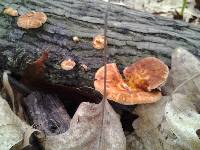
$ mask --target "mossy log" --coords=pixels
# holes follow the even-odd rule
[[[47,48],[49,51],[49,58],[46,64],[46,68],[45,77],[49,82],[78,87],[93,87],[94,76],[97,69],[103,65],[102,53],[92,47],[92,43],[93,37],[98,34],[103,34],[104,26],[104,19],[107,3],[99,0],[59,0],[55,1],[51,0],[42,0],[44,1],[32,0],[23,1],[15,0],[6,0],[0,3],[0,31],[0,70],[9,70],[17,74],[22,74],[27,65],[35,61]],[[170,60],[172,51],[176,48],[182,46],[200,58],[200,28],[184,22],[161,17],[138,11],[122,6],[111,4],[108,20],[108,40],[109,62],[116,62],[121,71],[127,65],[131,63],[138,58],[148,56],[154,56],[160,58],[170,66]],[[42,11],[46,13],[48,17],[47,22],[41,27],[37,29],[33,29],[25,30],[17,26],[17,17],[13,17],[3,14],[3,10],[7,5],[17,9],[20,15],[30,11]],[[76,65],[73,70],[67,71],[61,69],[60,64],[63,60],[70,57],[76,61]],[[80,37],[80,42],[77,43],[72,40],[74,36]],[[84,64],[88,66],[88,71],[84,71],[80,64]]]

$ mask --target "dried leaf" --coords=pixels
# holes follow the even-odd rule
[[[35,129],[31,129],[33,128],[22,121],[14,114],[10,108],[9,104],[0,96],[0,149],[3,150],[8,150],[12,148],[12,150],[25,146],[23,141],[29,139],[29,136],[24,136],[27,131],[32,133],[36,130]]]
[[[200,115],[195,107],[195,105],[194,101],[196,100],[200,101],[200,92],[199,95],[187,96],[188,95],[178,94],[174,94],[172,97],[172,101],[166,104],[165,111],[166,122],[162,124],[162,128],[165,130],[171,130],[173,134],[174,138],[175,139],[170,139],[173,140],[178,145],[184,149],[195,150],[199,150],[200,148],[200,141],[198,136],[196,132],[200,127]]]
[[[29,145],[30,145],[29,140],[31,136],[34,132],[38,132],[38,135],[40,136],[41,140],[44,136],[41,132],[35,129],[28,125],[24,122],[17,116],[16,117],[15,112],[12,111],[9,105],[6,100],[3,99],[0,94],[0,149],[6,150],[9,149],[16,150],[21,149]],[[3,81],[4,87],[8,94],[12,100],[12,104],[14,105],[15,98],[14,97],[13,91],[9,82],[8,77],[8,71],[5,71],[3,75]]]
[[[165,96],[159,101],[153,104],[139,105],[135,110],[139,117],[133,124],[134,129],[135,129],[136,136],[137,138],[138,137],[142,144],[136,145],[137,144],[132,144],[132,149],[138,149],[143,146],[145,150],[182,150],[176,144],[168,142],[169,135],[172,135],[166,130],[161,131],[161,126],[164,120],[166,103],[171,100],[171,98],[167,96]],[[129,141],[133,143],[136,141],[132,141],[135,137],[132,137],[133,139]]]
[[[200,74],[199,76],[200,68],[200,63],[198,59],[188,52],[182,48],[178,48],[172,56],[172,74],[173,84],[175,91],[173,92],[171,97],[165,97],[160,101],[154,104],[148,105],[141,105],[136,108],[136,112],[140,117],[134,122],[133,126],[135,129],[136,136],[142,142],[144,147],[149,150],[159,149],[160,150],[180,150],[184,149],[191,150],[200,150],[200,142],[198,132],[200,128],[200,114],[198,113],[200,110]],[[137,147],[134,148],[137,149]]]
[[[191,91],[198,93],[199,91],[197,87],[198,83],[199,83],[197,79],[192,79],[193,77],[198,76],[198,75],[200,72],[200,61],[193,55],[187,51],[182,48],[178,48],[172,56],[172,69],[171,71],[173,79],[173,86],[176,91],[174,92],[180,92],[184,94],[188,94],[188,92],[193,92]],[[187,85],[186,85],[179,87],[182,84],[186,84],[183,82],[187,82],[187,80],[190,80],[191,78],[193,82],[188,82]]]
[[[198,136],[196,132],[200,129],[200,113],[199,115],[200,108],[200,62],[197,58],[187,51],[179,47],[172,56],[172,66],[173,84],[176,88],[172,95],[172,101],[168,102],[165,108],[165,113],[166,121],[163,125],[163,129],[171,129],[176,138],[176,143],[185,149],[198,150],[200,149],[200,141]]]
[[[44,52],[43,52],[42,56],[36,60],[36,61],[29,65],[28,66],[25,70],[22,76],[21,82],[26,85],[29,86],[40,85],[39,81],[43,80],[44,76],[45,68],[45,62],[47,61],[48,57],[48,52],[46,51]]]
[[[6,90],[8,94],[9,95],[12,102],[12,108],[14,113],[16,113],[15,108],[15,103],[14,94],[11,86],[8,79],[8,74],[10,74],[10,72],[8,71],[4,71],[3,76],[3,82],[2,80],[3,86]]]
[[[103,111],[102,102],[99,104],[93,104],[85,102],[81,103],[72,120],[71,119],[70,128],[67,132],[56,136],[48,136],[45,143],[45,148],[48,150],[56,150],[54,149],[61,150],[97,150],[100,141],[100,137],[103,132],[103,137],[101,137],[103,142],[103,146],[102,149],[105,150],[122,150],[126,148],[126,142],[125,138],[120,121],[119,117],[114,111],[108,102],[106,100],[105,107],[105,114],[104,118],[105,120],[104,124],[105,123],[103,128],[101,128],[101,122]]]

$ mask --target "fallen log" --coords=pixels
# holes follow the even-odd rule
[[[69,127],[70,123],[70,117],[64,105],[60,99],[55,93],[55,92],[48,93],[44,91],[40,90],[40,91],[35,90],[33,91],[28,88],[23,84],[17,81],[9,75],[9,80],[14,90],[15,88],[16,97],[15,102],[16,106],[19,105],[24,107],[23,111],[19,111],[19,109],[17,106],[18,113],[16,114],[23,113],[24,115],[24,119],[31,125],[35,128],[39,130],[44,132],[47,135],[55,135],[63,133],[67,131]]]
[[[107,3],[102,1],[96,0],[92,1],[88,0],[74,0],[60,0],[56,1],[50,0],[39,1],[35,0],[27,1],[23,4],[20,0],[12,1],[7,1],[1,2],[0,7],[1,12],[8,5],[18,9],[19,14],[23,14],[28,11],[42,11],[46,13],[48,17],[48,20],[42,28],[25,30],[16,26],[17,18],[6,15],[2,13],[0,15],[0,70],[9,70],[17,74],[22,74],[27,65],[33,62],[41,55],[44,50],[49,49],[49,59],[46,64],[46,68],[45,77],[49,82],[78,87],[93,87],[94,75],[97,69],[103,65],[102,53],[92,47],[92,41],[93,37],[98,34],[103,34],[104,22],[104,15]],[[200,47],[200,28],[194,26],[184,22],[169,19],[138,11],[122,6],[111,4],[111,8],[109,12],[108,25],[108,40],[109,62],[116,62],[121,70],[127,65],[131,63],[136,59],[150,55],[160,58],[170,66],[170,62],[171,52],[176,48],[181,46],[187,49],[200,58],[200,52],[198,48]],[[72,58],[77,63],[73,70],[67,71],[61,69],[60,64],[65,58]],[[80,42],[74,42],[73,39],[74,35],[80,38]],[[88,71],[85,71],[81,66],[82,63],[88,66]]]
[[[57,96],[55,95],[45,93],[41,92],[33,92],[24,98],[23,102],[25,106],[27,114],[28,117],[31,124],[37,129],[41,131],[44,131],[45,134],[50,135],[55,135],[60,134],[66,132],[69,127],[70,122],[70,118],[64,107],[64,106]]]

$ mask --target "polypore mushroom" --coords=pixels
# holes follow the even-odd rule
[[[124,81],[118,70],[116,64],[112,63],[111,64],[107,64],[107,79],[106,84],[107,98],[116,102],[127,105],[139,104],[148,103],[152,103],[158,101],[161,97],[161,92],[155,89],[159,86],[166,81],[166,80],[168,73],[167,74],[168,69],[166,65],[160,61],[156,59],[150,58],[151,61],[149,62],[149,58],[145,58],[144,60],[140,60],[141,61],[136,62],[136,65],[128,67],[124,70],[124,74],[126,78]],[[103,94],[104,88],[104,66],[103,66],[96,72],[94,85],[96,90]],[[152,63],[147,65],[149,68],[146,67],[145,63],[143,63],[143,61],[147,61],[145,62],[148,63]],[[154,74],[152,73],[154,70]],[[158,81],[155,80],[158,79]],[[158,83],[153,83],[156,82]]]
[[[101,50],[99,49],[104,49],[104,47],[105,41],[104,43],[105,37],[101,35],[98,35],[94,37],[93,42],[93,47],[96,49]],[[107,45],[107,40],[106,43]]]
[[[161,86],[166,82],[169,72],[168,66],[164,64],[161,60],[154,57],[147,57],[145,58],[140,60],[133,64],[129,66],[124,69],[123,73],[130,86],[135,86],[141,88],[145,90],[150,91],[157,88]]]
[[[11,7],[8,7],[4,9],[3,13],[8,15],[16,17],[17,15],[18,17],[18,13],[16,9],[15,11],[15,9]]]
[[[24,15],[23,15],[18,18],[17,25],[20,27],[25,28],[23,29],[37,28],[41,27],[47,20],[47,17],[45,13],[41,12],[37,12],[31,11],[33,12],[29,12]]]
[[[75,66],[76,64],[72,59],[69,59],[62,61],[61,66],[61,68],[68,71],[68,70],[72,70]]]

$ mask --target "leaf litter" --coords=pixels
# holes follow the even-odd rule
[[[19,118],[15,114],[11,109],[9,105],[6,100],[1,97],[3,96],[0,96],[0,149],[5,150],[10,150],[8,149],[16,150],[21,149],[29,145],[29,139],[33,133],[38,132],[40,135],[41,132],[37,130],[32,128],[31,126],[27,124]],[[6,78],[7,74],[5,72],[4,74],[4,80],[8,81]],[[11,88],[9,93],[12,93],[12,89]],[[43,138],[42,134],[41,136],[41,138]],[[12,94],[11,97],[13,96]]]
[[[68,131],[62,134],[54,136],[48,136],[45,142],[45,148],[48,150],[55,150],[53,149],[62,150],[81,150],[79,149],[86,150],[98,150],[98,146],[100,141],[101,131],[101,121],[103,108],[102,105],[104,103],[95,104],[84,102],[80,104],[80,105],[70,123],[70,127]],[[105,105],[105,113],[104,120],[105,118],[105,123],[104,127],[102,131],[103,135],[102,139],[103,145],[102,149],[113,150],[125,150],[126,148],[126,141],[124,133],[121,125],[119,116],[118,116],[108,102],[106,100]]]
[[[196,150],[200,149],[200,144],[198,132],[200,127],[199,105],[200,93],[200,79],[199,75],[200,69],[200,61],[184,49],[178,48],[172,56],[172,84],[170,88],[174,89],[170,96],[164,96],[162,100],[156,103],[137,106],[135,113],[139,115],[139,117],[133,124],[135,131],[129,138],[131,138],[135,141],[128,140],[132,145],[126,149],[156,149],[175,150],[187,149]],[[122,150],[126,148],[126,140],[120,121],[118,114],[114,111],[106,99],[105,101],[98,104],[89,103],[85,102],[81,103],[70,123],[70,128],[65,133],[54,136],[47,136],[43,143],[45,148],[48,150],[54,149],[63,150],[71,149],[77,150],[81,149],[85,150],[94,149],[94,150],[99,148],[99,142],[101,142],[102,149],[115,150]],[[29,143],[29,136],[36,130],[21,120],[13,113],[5,99],[0,96],[0,149],[16,149],[20,147],[27,146]],[[103,128],[101,127],[103,117],[104,123]],[[43,61],[40,69],[43,71]]]
[[[128,137],[127,141],[129,141],[128,145],[131,146],[127,149],[142,149],[140,148],[151,150],[157,149],[162,150],[180,150],[184,149],[193,150],[200,150],[200,142],[198,133],[200,126],[200,86],[200,62],[197,58],[187,51],[182,48],[178,48],[172,55],[172,67],[171,71],[172,77],[172,82],[171,87],[173,91],[170,95],[164,96],[161,101],[159,101],[153,104],[141,105],[137,106],[135,113],[139,115],[139,118],[133,122],[133,126],[135,130],[135,135],[129,136]],[[137,145],[135,139],[137,139]]]
[[[55,149],[62,150],[72,149],[77,150],[81,149],[86,150],[93,149],[97,149],[100,141],[103,149],[113,150],[130,149],[161,149],[170,150],[172,149],[177,150],[186,149],[197,150],[200,148],[199,135],[198,133],[200,125],[200,118],[199,114],[200,110],[200,101],[199,103],[200,95],[200,74],[199,76],[200,69],[199,60],[182,48],[178,48],[172,55],[172,70],[171,68],[172,82],[171,87],[174,91],[170,95],[164,96],[161,101],[151,104],[140,105],[136,107],[135,112],[140,117],[132,124],[135,130],[132,134],[127,136],[127,148],[126,145],[126,138],[123,131],[119,115],[115,112],[110,104],[106,100],[104,109],[105,111],[103,117],[103,103],[96,104],[85,102],[81,103],[70,123],[70,128],[64,133],[53,136],[47,136],[42,143],[47,150]],[[1,96],[0,101],[0,116],[0,149],[16,149],[23,145],[30,145],[29,140],[31,133],[37,131],[22,121],[14,114],[5,100]],[[104,116],[104,125],[101,131],[101,120]]]

